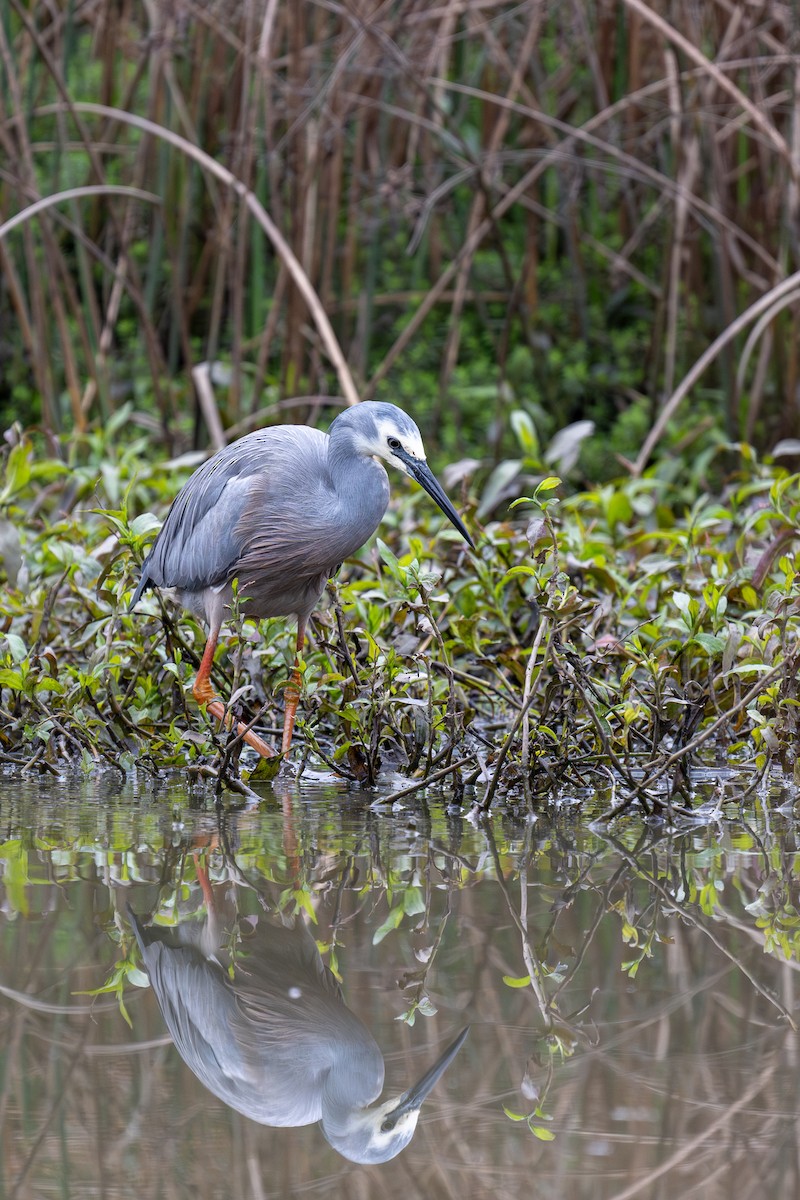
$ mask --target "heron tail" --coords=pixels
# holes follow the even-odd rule
[[[137,914],[135,913],[130,904],[126,902],[126,912],[130,923],[135,935],[140,951],[144,957],[146,953],[147,947],[144,937],[144,933]]]
[[[146,560],[142,567],[138,583],[128,607],[128,612],[132,612],[142,595],[151,585],[151,580],[147,566]]]

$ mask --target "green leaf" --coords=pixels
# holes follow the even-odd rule
[[[313,905],[311,893],[305,888],[297,888],[292,890],[292,895],[297,911],[301,910],[305,912],[311,922],[316,925],[318,922],[317,914]]]
[[[283,760],[282,756],[277,754],[271,758],[260,757],[256,765],[247,777],[248,781],[265,782],[269,782],[275,778],[279,771]],[[175,671],[176,676],[179,674]]]
[[[6,466],[4,487],[0,493],[0,504],[6,503],[26,486],[31,476],[31,466],[29,456],[29,446],[27,442],[22,441],[12,448],[9,454]]]
[[[551,1141],[555,1140],[555,1134],[549,1129],[539,1126],[529,1124],[531,1131],[537,1139],[544,1141]]]
[[[722,653],[726,644],[726,639],[716,635],[699,632],[693,636],[687,644],[696,644],[703,648],[710,655],[715,656]]]
[[[492,472],[483,492],[477,511],[476,516],[480,520],[491,512],[498,503],[508,488],[521,472],[523,462],[516,460],[504,460],[498,464]]]
[[[507,571],[500,581],[501,585],[513,578],[521,576],[536,577],[538,571],[534,567],[520,564],[514,566]]]
[[[607,518],[609,526],[613,529],[620,524],[626,524],[632,519],[632,508],[627,496],[622,492],[614,492],[608,503],[607,510]]]
[[[139,537],[154,530],[161,529],[162,521],[151,512],[146,512],[136,517],[130,524],[130,531]]]
[[[396,569],[399,569],[399,561],[397,557],[386,544],[380,538],[376,538],[376,543],[380,557],[386,564]]]
[[[3,880],[8,906],[12,913],[18,912],[27,917],[29,910],[28,896],[29,876],[29,864],[28,853],[19,839],[5,842],[0,848],[0,862],[3,866]]]
[[[417,915],[425,912],[426,908],[424,897],[421,889],[416,887],[406,888],[402,895],[403,907],[403,911],[408,915]]]
[[[560,486],[562,481],[559,477],[551,476],[542,480],[537,486],[535,490],[534,497],[537,499],[540,493],[553,490]]]
[[[691,597],[685,592],[677,590],[672,593],[672,601],[682,614],[688,616],[691,602]]]
[[[20,663],[27,657],[27,648],[22,638],[15,634],[7,633],[4,638],[9,652],[14,663]]]
[[[636,946],[638,943],[638,932],[634,926],[627,921],[623,921],[622,932],[623,941],[627,944]]]
[[[65,690],[65,685],[58,680],[45,676],[36,680],[35,687],[36,692],[44,691],[61,695]]]
[[[402,921],[404,914],[403,906],[398,904],[395,908],[391,909],[387,918],[375,932],[372,939],[374,946],[378,944],[392,931],[398,928]]]
[[[529,974],[523,977],[519,977],[503,976],[503,981],[509,988],[523,988],[529,986],[531,981]]]
[[[525,456],[530,459],[537,459],[539,455],[539,443],[535,427],[531,417],[525,410],[517,409],[511,412],[509,420],[512,429]]]

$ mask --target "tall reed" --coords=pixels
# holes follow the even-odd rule
[[[40,421],[49,434],[85,427],[131,399],[136,419],[156,423],[169,447],[188,417],[209,412],[193,391],[193,370],[203,362],[222,428],[267,418],[287,395],[403,396],[411,371],[426,371],[437,385],[418,402],[438,428],[463,407],[460,390],[476,382],[476,356],[488,361],[501,404],[504,380],[554,422],[583,414],[602,399],[609,422],[634,403],[645,404],[651,434],[635,467],[640,470],[700,376],[721,430],[766,445],[798,432],[798,299],[798,203],[800,137],[798,33],[791,6],[652,0],[441,0],[345,0],[341,3],[213,0],[169,5],[114,0],[54,1],[46,6],[11,0],[0,23],[0,224],[31,208],[28,219],[0,230],[0,417]],[[578,344],[586,362],[566,386],[558,365]],[[621,330],[631,332],[632,364],[619,373]],[[33,212],[37,200],[62,197]]]

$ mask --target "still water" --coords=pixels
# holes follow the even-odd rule
[[[36,782],[0,776],[0,1197],[211,1197],[502,1198],[792,1198],[800,1195],[798,1020],[797,832],[791,811],[745,819],[732,804],[727,819],[672,831],[631,820],[610,831],[563,817],[475,826],[437,802],[388,813],[370,807],[375,800],[321,780],[271,793],[259,808],[217,816],[178,780],[154,794],[108,780]],[[386,1077],[382,1100],[398,1099],[429,1070],[466,1025],[468,1036],[428,1095],[409,1145],[388,1162],[366,1165],[349,1161],[363,1152],[364,1133],[340,1132]]]

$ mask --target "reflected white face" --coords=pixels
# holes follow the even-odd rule
[[[420,1108],[411,1109],[395,1120],[391,1120],[391,1112],[398,1105],[396,1100],[384,1106],[388,1111],[387,1115],[390,1119],[391,1129],[384,1127],[385,1122],[381,1122],[378,1127],[383,1134],[390,1134],[393,1140],[409,1139],[415,1130],[420,1113]]]
[[[395,1119],[391,1113],[396,1110],[401,1098],[397,1097],[373,1108],[352,1112],[335,1130],[323,1119],[323,1132],[333,1148],[353,1163],[387,1163],[409,1144],[420,1117],[420,1109],[411,1109]]]
[[[366,1141],[359,1137],[350,1140],[346,1138],[340,1143],[328,1135],[332,1145],[352,1161],[367,1163],[388,1162],[405,1148],[413,1136],[420,1114],[419,1108],[407,1111],[395,1119],[391,1116],[398,1104],[398,1097],[373,1109],[360,1113],[353,1124],[369,1131]]]
[[[376,420],[376,431],[374,436],[363,436],[357,439],[357,448],[361,453],[384,460],[413,478],[411,471],[403,459],[403,455],[409,456],[419,462],[426,462],[426,456],[420,433],[416,426],[409,419],[407,426],[400,428],[397,423],[387,418]]]

